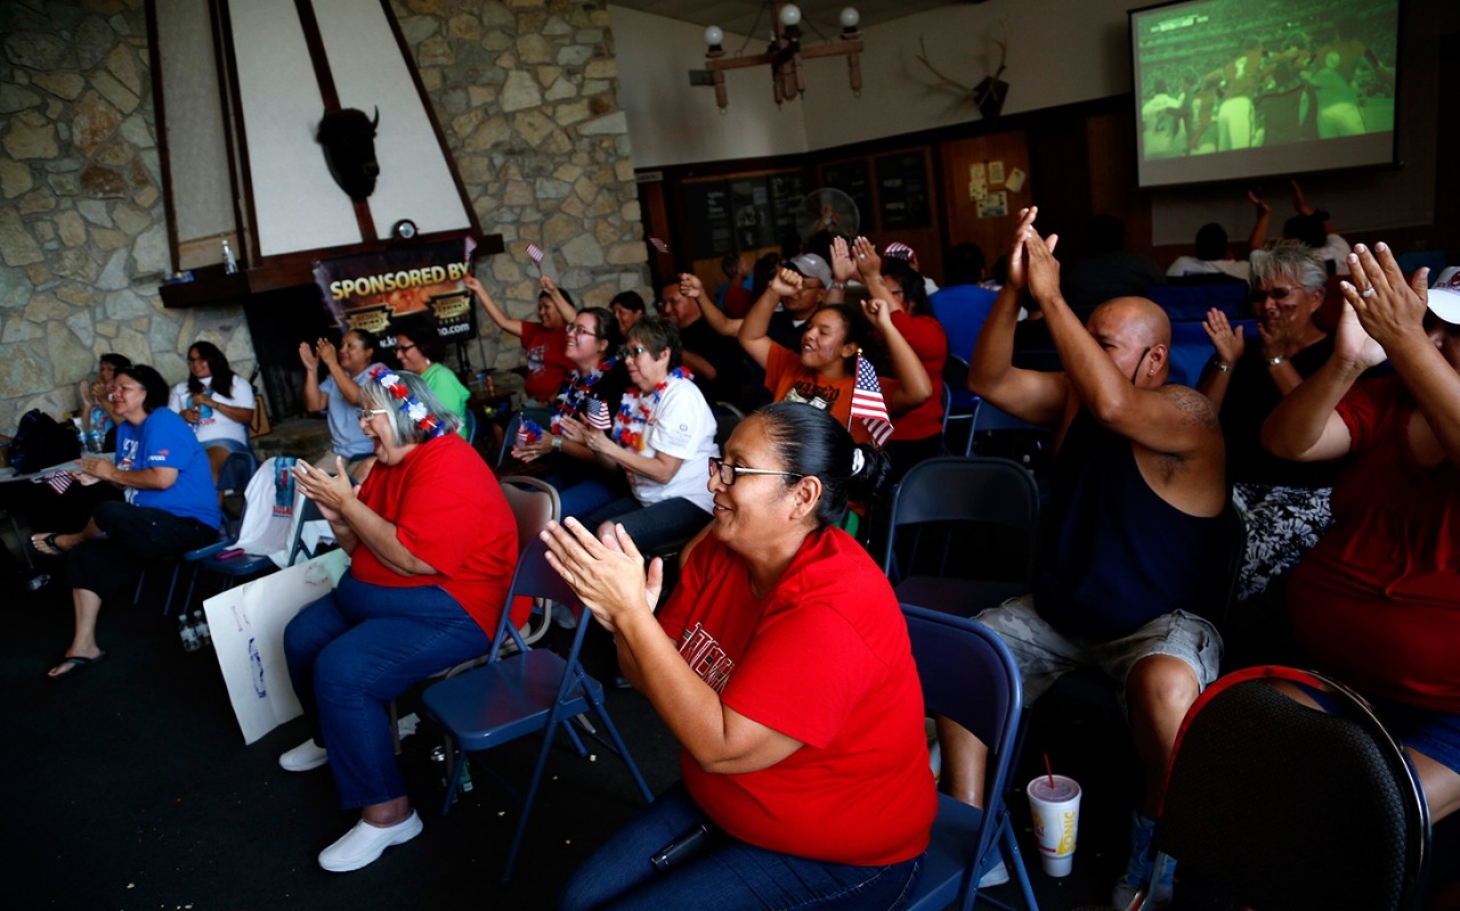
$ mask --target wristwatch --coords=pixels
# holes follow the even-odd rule
[[[561,436],[553,434],[551,447],[553,452],[557,452],[561,451],[563,442]]]
[[[828,290],[844,290],[846,287],[846,283],[833,280],[828,286]]]
[[[1279,366],[1287,360],[1286,356],[1279,355],[1266,360],[1269,366]]]

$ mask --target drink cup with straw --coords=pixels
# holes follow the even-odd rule
[[[1031,781],[1026,789],[1042,866],[1046,874],[1056,878],[1070,874],[1077,840],[1081,788],[1071,777],[1053,774],[1048,754],[1044,758],[1047,773]]]

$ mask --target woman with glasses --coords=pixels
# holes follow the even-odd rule
[[[593,306],[577,313],[567,327],[566,357],[575,365],[554,400],[549,430],[535,441],[516,443],[510,454],[526,463],[545,458],[552,459],[548,481],[559,491],[562,515],[582,516],[630,492],[622,472],[601,467],[593,451],[583,441],[619,412],[624,393],[630,384],[627,368],[621,354],[623,340],[612,312]],[[599,421],[600,427],[594,428],[592,421]]]
[[[170,389],[159,373],[148,365],[117,367],[109,393],[118,422],[114,461],[83,455],[76,478],[83,485],[106,481],[123,490],[126,500],[100,503],[85,528],[74,534],[41,533],[32,538],[32,546],[45,555],[67,554],[65,577],[71,589],[75,622],[74,638],[59,663],[48,672],[53,679],[72,674],[106,657],[95,636],[101,603],[130,590],[145,562],[176,556],[217,541],[221,516],[207,456],[186,421],[166,407]]]
[[[639,320],[628,332],[625,361],[631,385],[623,395],[608,433],[576,420],[565,420],[561,426],[566,439],[585,446],[602,466],[625,475],[631,492],[578,518],[591,529],[614,519],[626,526],[647,551],[667,541],[694,536],[710,520],[710,496],[703,483],[704,460],[715,453],[716,422],[708,404],[681,364],[682,350],[677,328],[662,316]]]
[[[190,374],[188,380],[173,386],[168,406],[193,427],[198,441],[207,452],[215,485],[222,467],[230,452],[250,453],[249,432],[255,409],[255,394],[247,380],[233,371],[223,353],[211,342],[199,341],[188,350],[187,360]]]
[[[721,459],[708,459],[714,518],[708,534],[689,553],[673,595],[659,608],[664,568],[656,558],[645,573],[641,543],[621,527],[601,537],[573,520],[545,531],[550,561],[615,638],[619,664],[681,742],[683,779],[593,854],[571,877],[560,907],[566,909],[695,907],[708,894],[724,908],[888,909],[902,906],[917,883],[938,803],[924,735],[922,694],[899,604],[885,576],[856,541],[838,528],[850,497],[869,500],[888,475],[887,457],[868,444],[859,445],[826,413],[803,404],[781,403],[752,414],[735,429]]]
[[[305,607],[285,628],[284,647],[290,678],[311,728],[312,738],[279,757],[284,770],[304,772],[328,763],[344,807],[361,809],[360,822],[317,856],[322,868],[336,872],[355,870],[376,860],[387,847],[413,839],[423,829],[396,764],[388,704],[417,681],[488,652],[518,556],[516,521],[489,467],[455,431],[457,419],[442,407],[419,376],[378,369],[362,383],[357,419],[377,459],[367,479],[355,488],[341,470],[333,474],[302,461],[295,466],[297,488],[319,506],[339,543],[351,556],[350,568],[333,593]],[[526,622],[526,609],[513,622]]]
[[[301,343],[299,353],[305,368],[305,405],[312,412],[326,412],[332,440],[332,450],[315,460],[332,462],[331,454],[342,457],[350,474],[358,483],[367,475],[373,462],[370,442],[362,432],[356,418],[360,402],[360,389],[371,371],[383,366],[374,360],[378,341],[373,333],[361,328],[345,332],[338,350],[329,339],[321,338],[312,346],[307,342]],[[321,383],[318,368],[323,363],[329,375]]]
[[[1217,349],[1196,387],[1219,409],[1226,447],[1228,482],[1233,485],[1233,497],[1247,524],[1248,542],[1239,583],[1239,599],[1264,592],[1271,580],[1285,573],[1317,540],[1330,523],[1329,498],[1334,477],[1333,466],[1293,463],[1273,456],[1262,448],[1260,434],[1263,422],[1280,401],[1326,361],[1333,351],[1333,339],[1313,321],[1324,300],[1327,280],[1326,266],[1314,251],[1300,244],[1283,242],[1269,251],[1252,252],[1253,306],[1257,319],[1257,338],[1245,338],[1241,325],[1234,332],[1222,311],[1213,308],[1203,326]]]
[[[469,440],[465,417],[470,393],[451,370],[441,363],[445,350],[435,319],[427,315],[405,317],[394,325],[396,340],[395,353],[403,368],[420,376],[443,408],[457,420],[459,435]]]

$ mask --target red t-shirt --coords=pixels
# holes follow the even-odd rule
[[[660,613],[660,624],[698,675],[718,691],[726,707],[805,744],[786,758],[764,770],[735,774],[705,773],[686,750],[680,759],[685,783],[698,805],[720,826],[740,840],[771,850],[821,860],[867,866],[901,862],[924,852],[937,808],[936,788],[928,765],[922,693],[900,607],[888,581],[856,541],[837,528],[810,534],[768,598],[759,601],[751,594],[747,564],[711,534],[693,550],[673,595]]]
[[[943,411],[939,389],[947,356],[948,344],[946,332],[934,316],[913,315],[904,311],[894,311],[891,315],[892,322],[914,351],[934,387],[934,392],[926,402],[908,412],[893,416],[894,431],[890,438],[893,441],[921,440],[940,435],[942,431]]]
[[[831,379],[802,365],[799,351],[793,351],[778,345],[771,345],[767,359],[765,385],[772,393],[774,402],[790,401],[815,404],[827,411],[844,427],[848,427],[856,442],[868,442],[871,438],[861,420],[851,421],[851,401],[856,379],[850,375],[839,379]]]
[[[412,554],[438,571],[436,575],[402,576],[386,566],[363,543],[352,554],[350,572],[360,581],[387,587],[441,586],[490,636],[494,634],[515,568],[518,552],[516,520],[492,472],[474,449],[457,434],[447,434],[414,447],[397,466],[377,463],[357,492],[360,501],[396,526],[396,537]],[[519,626],[526,621],[531,602],[514,607],[512,621]]]
[[[724,296],[724,313],[731,318],[743,318],[749,311],[757,298],[752,290],[738,283],[732,283],[726,288]]]
[[[545,330],[541,324],[523,320],[521,342],[526,355],[527,374],[524,385],[526,397],[542,402],[552,401],[575,366],[565,355],[566,335],[566,326],[553,330]]]
[[[1431,468],[1415,465],[1404,431],[1417,406],[1397,376],[1357,382],[1336,409],[1351,433],[1352,454],[1343,465],[1331,499],[1334,524],[1296,567],[1289,584],[1289,605],[1298,642],[1318,664],[1364,692],[1432,710],[1460,714],[1460,496],[1460,469],[1446,459]]]

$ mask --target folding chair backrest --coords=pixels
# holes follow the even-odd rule
[[[310,522],[322,521],[324,517],[316,503],[307,497],[300,496],[298,500],[298,515],[294,528],[294,532],[289,553],[288,565],[293,566],[301,555],[306,559],[311,559],[317,554],[317,550],[306,545],[304,538],[305,525]]]
[[[936,523],[986,524],[1010,529],[1024,536],[1024,552],[1018,568],[1021,579],[1032,579],[1035,534],[1038,526],[1039,499],[1037,486],[1031,473],[1018,464],[1006,459],[974,456],[970,457],[942,457],[924,460],[910,469],[897,489],[891,509],[883,567],[895,585],[904,574],[897,566],[895,558],[899,528]],[[945,546],[945,558],[961,559],[965,555],[957,548]]]
[[[590,618],[581,600],[569,585],[546,561],[547,545],[534,535],[522,549],[501,617],[494,635],[489,660],[495,661],[505,641],[510,638],[520,649],[525,650],[526,644],[517,629],[510,623],[511,606],[519,596],[549,600],[569,611],[576,622],[576,633],[570,661],[574,661]]]
[[[1188,713],[1175,748],[1156,836],[1157,847],[1177,860],[1183,874],[1224,892],[1239,903],[1253,908],[1397,909],[1414,903],[1422,877],[1429,834],[1427,809],[1407,757],[1361,698],[1330,680],[1290,668],[1258,667],[1231,674],[1212,684]],[[1272,684],[1277,678],[1307,689],[1326,710],[1303,704]]]
[[[495,466],[500,467],[507,460],[515,443],[517,432],[523,421],[523,414],[519,412],[512,416],[505,429],[501,448],[496,459]]]
[[[516,519],[518,532],[519,554],[525,549],[529,541],[535,539],[550,521],[560,519],[561,509],[559,495],[553,487],[540,479],[523,476],[505,476],[500,479],[501,488]]]

